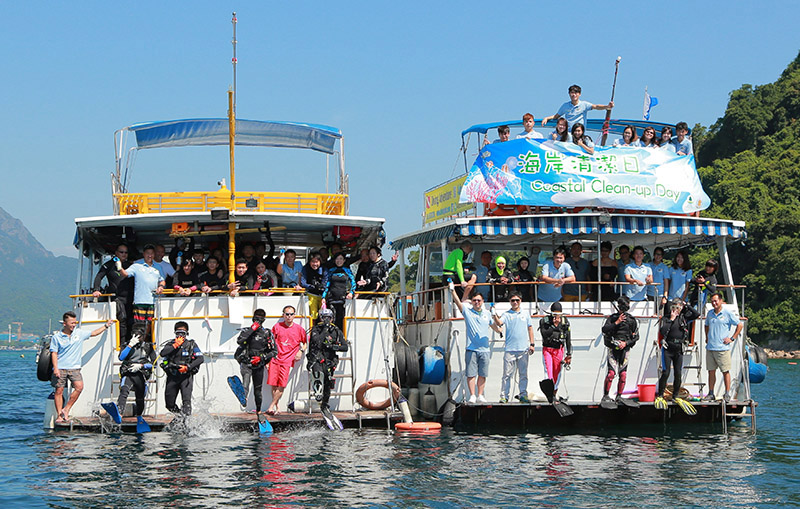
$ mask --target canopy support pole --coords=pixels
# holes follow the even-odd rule
[[[722,271],[725,277],[725,284],[734,285],[727,248],[727,243],[724,237],[717,237],[717,245],[722,267]],[[736,292],[734,288],[730,288],[728,296],[730,300],[727,301],[734,304],[738,308],[739,306]]]

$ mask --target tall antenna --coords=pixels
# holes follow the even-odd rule
[[[237,88],[236,73],[236,67],[237,63],[236,50],[237,43],[236,34],[236,29],[237,21],[236,14],[234,11],[232,14],[232,19],[233,37],[232,41],[233,53],[232,61],[233,73],[233,111],[235,115],[236,109],[236,104],[237,96],[236,92]]]

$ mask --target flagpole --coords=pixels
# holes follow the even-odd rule
[[[643,103],[643,120],[648,120],[646,113],[647,109],[647,102],[648,88],[646,85],[645,89]]]

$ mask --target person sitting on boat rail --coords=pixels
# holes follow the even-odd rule
[[[125,277],[116,268],[116,260],[120,261],[123,268],[127,268],[132,264],[129,260],[129,247],[124,243],[116,246],[114,257],[103,264],[100,268],[94,280],[92,295],[96,298],[101,296],[101,284],[104,277],[108,285],[104,288],[105,293],[111,293],[115,294],[113,298],[116,310],[116,318],[119,324],[119,335],[121,344],[127,343],[129,327],[132,320],[132,309],[133,281]]]
[[[488,376],[490,356],[489,327],[499,333],[503,330],[495,324],[489,311],[485,308],[483,295],[475,288],[471,293],[470,297],[461,300],[455,290],[455,285],[451,282],[449,286],[453,301],[463,316],[465,325],[467,343],[465,357],[465,374],[467,378],[467,387],[470,395],[467,404],[487,403],[484,393],[485,383]]]
[[[199,285],[197,275],[194,269],[194,263],[193,258],[186,258],[183,262],[179,270],[173,277],[173,288],[177,293],[178,296],[189,296],[198,289]]]
[[[210,256],[206,262],[206,270],[202,272],[198,275],[198,281],[201,286],[201,291],[207,294],[213,291],[222,290],[225,286],[225,276],[224,272],[220,267],[220,262],[216,256]]]
[[[50,384],[55,388],[54,400],[57,418],[56,422],[63,424],[68,420],[70,411],[79,397],[84,387],[83,379],[81,373],[82,362],[83,342],[91,337],[95,337],[109,329],[114,322],[110,319],[100,327],[91,332],[77,327],[77,318],[75,312],[67,311],[62,316],[63,326],[62,330],[54,332],[51,339],[50,348],[53,371]],[[69,400],[63,408],[63,392],[68,380],[72,386],[72,390]]]
[[[570,141],[570,135],[568,122],[565,118],[561,117],[557,120],[556,127],[548,139],[555,141],[566,142]]]
[[[529,113],[525,113],[523,116],[523,123],[524,131],[517,135],[515,139],[544,139],[544,136],[539,132],[533,129],[535,123],[533,114]]]
[[[452,279],[457,286],[456,290],[460,299],[464,292],[464,288],[475,283],[477,279],[474,274],[469,274],[465,264],[469,256],[473,251],[472,243],[468,240],[463,240],[459,248],[453,250],[448,256],[443,267],[443,282],[442,286],[448,286],[448,279]]]
[[[294,321],[296,311],[293,306],[284,306],[283,311],[283,319],[275,324],[272,328],[272,332],[277,347],[278,355],[270,364],[268,373],[267,384],[271,386],[272,400],[267,411],[270,415],[277,413],[280,400],[288,383],[291,371],[295,363],[303,357],[307,343],[307,335],[304,327]],[[344,255],[340,253],[337,260]]]
[[[628,125],[623,129],[622,137],[614,141],[613,146],[618,147],[637,147],[641,145],[639,145],[635,127],[632,125]]]
[[[189,328],[188,323],[184,321],[177,321],[174,327],[175,338],[164,343],[160,352],[161,366],[166,373],[165,402],[166,408],[171,412],[187,416],[192,414],[191,400],[193,388],[193,377],[198,371],[200,366],[204,361],[202,353],[194,340],[187,337]],[[182,399],[182,405],[180,408],[175,404],[179,392]]]
[[[508,125],[502,125],[497,128],[499,138],[490,143],[499,143],[509,141],[510,137],[510,129]],[[484,141],[483,146],[489,144],[488,135],[484,135]]]
[[[309,313],[312,325],[317,318],[322,300],[322,296],[325,290],[324,279],[321,258],[318,252],[312,252],[308,261],[301,272],[300,286],[306,290],[306,295],[308,302]]]
[[[731,378],[730,374],[731,364],[731,350],[735,341],[743,329],[743,323],[728,309],[724,309],[724,300],[721,293],[715,292],[711,297],[712,310],[706,315],[705,329],[707,346],[706,347],[706,362],[708,370],[709,392],[702,400],[707,401],[715,401],[714,393],[716,382],[716,370],[718,369],[722,372],[725,391],[723,399],[726,404],[730,401]],[[730,329],[735,326],[732,335]]]
[[[120,367],[120,383],[117,404],[119,416],[123,415],[130,390],[133,388],[135,396],[134,416],[141,416],[144,410],[147,387],[147,382],[152,374],[153,364],[157,358],[152,342],[143,340],[147,334],[140,322],[134,329],[131,341],[121,350],[118,359],[123,362]]]
[[[575,123],[572,127],[571,131],[573,144],[577,145],[587,153],[591,155],[594,153],[594,144],[591,138],[587,135],[585,135],[584,125],[580,123]]]
[[[589,261],[582,257],[583,247],[580,242],[573,242],[570,246],[569,255],[571,256],[564,261],[571,267],[575,277],[575,281],[588,281]],[[567,284],[562,287],[563,300],[567,302],[577,302],[580,300],[587,300],[589,291],[584,290],[580,284]]]
[[[688,131],[688,126],[686,122],[679,122],[676,126],[676,137],[670,141],[675,148],[677,155],[693,155],[693,148],[691,139],[687,137]]]
[[[542,338],[543,362],[546,376],[553,380],[555,389],[554,396],[558,390],[562,365],[567,366],[571,364],[572,347],[571,342],[571,334],[569,320],[564,316],[561,303],[555,302],[551,305],[548,315],[539,320],[539,328]]]
[[[134,322],[146,322],[146,330],[150,330],[149,324],[153,320],[155,299],[153,294],[162,294],[165,284],[165,279],[155,265],[155,246],[149,244],[144,246],[143,253],[143,262],[130,265],[127,269],[122,269],[121,263],[117,265],[117,269],[125,278],[134,277],[134,287],[133,316]]]
[[[570,101],[563,103],[555,114],[544,118],[541,123],[543,127],[551,120],[563,117],[567,120],[570,128],[576,123],[580,123],[586,126],[587,115],[590,110],[611,110],[614,105],[613,100],[606,105],[592,104],[587,101],[580,100],[582,90],[580,86],[573,84],[568,90]]]
[[[239,362],[241,376],[245,394],[249,394],[249,387],[252,379],[254,393],[255,411],[257,415],[262,411],[262,387],[264,380],[265,369],[271,359],[278,355],[271,331],[263,326],[267,313],[261,308],[254,310],[251,326],[243,328],[237,339],[238,347],[233,357]]]
[[[575,275],[570,265],[565,263],[566,257],[566,251],[562,246],[554,250],[552,259],[545,262],[542,268],[542,274],[539,280],[547,284],[539,284],[538,297],[538,301],[551,302],[560,301],[562,297],[562,289],[566,283],[572,283],[576,281]]]
[[[602,328],[602,333],[604,337],[604,344],[608,348],[607,359],[607,374],[605,379],[604,388],[603,402],[611,402],[609,394],[612,383],[615,377],[619,376],[616,400],[619,404],[626,384],[629,352],[639,339],[638,324],[637,320],[628,313],[630,306],[630,301],[624,294],[616,300],[618,312],[609,316]]]
[[[653,277],[652,268],[647,264],[643,264],[644,256],[644,248],[641,246],[635,246],[633,252],[633,261],[626,266],[623,272],[627,284],[624,290],[626,296],[632,301],[643,301],[646,299],[647,291],[646,285],[653,284]]]
[[[521,403],[530,403],[527,391],[529,356],[535,352],[535,343],[533,331],[533,323],[529,314],[521,309],[522,298],[519,292],[512,291],[509,298],[511,309],[505,312],[502,316],[498,316],[496,310],[492,307],[493,320],[497,327],[505,326],[505,342],[503,362],[503,371],[501,385],[500,404],[509,402],[511,379],[516,368],[518,372],[518,385],[519,393],[517,397]]]

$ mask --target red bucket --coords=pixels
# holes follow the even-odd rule
[[[652,402],[655,400],[656,386],[655,384],[638,384],[638,398],[639,402]]]

